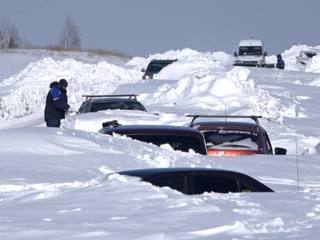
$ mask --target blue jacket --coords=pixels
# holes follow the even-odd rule
[[[276,68],[280,69],[284,69],[285,68],[285,64],[282,58],[280,57],[278,57],[277,60]]]
[[[50,89],[47,95],[44,116],[45,121],[51,120],[54,119],[61,119],[65,118],[65,115],[68,110],[70,106],[68,104],[67,91],[59,86],[58,82],[52,82],[50,85]]]

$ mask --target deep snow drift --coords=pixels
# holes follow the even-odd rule
[[[86,55],[86,62],[76,55],[70,58],[48,56],[36,60],[35,55],[22,53],[21,58],[16,55],[0,54],[0,61],[4,66],[0,76],[13,75],[0,80],[0,239],[7,239],[155,239],[318,239],[320,224],[320,144],[319,111],[320,62],[317,56],[306,66],[300,66],[293,60],[304,46],[300,45],[283,52],[287,70],[232,67],[232,57],[224,53],[203,53],[188,49],[167,52],[145,58],[135,57],[125,64],[113,59],[92,59]],[[121,137],[105,136],[97,133],[103,121],[117,119],[121,123],[187,125],[191,120],[184,115],[192,113],[211,114],[249,114],[262,115],[265,119],[260,123],[268,132],[273,146],[288,148],[289,156],[270,156],[210,157],[197,154],[174,151],[168,146],[158,147]],[[201,167],[229,169],[245,173],[261,181],[273,189],[276,193],[257,193],[226,194],[208,193],[202,195],[186,196],[168,188],[159,188],[132,178],[111,174],[120,170],[151,167]],[[77,110],[83,100],[82,94],[139,93],[138,99],[150,112],[128,111],[108,111],[86,114],[70,113],[60,129],[45,129],[42,118],[45,99],[50,82],[63,77],[69,81],[68,95],[73,112]],[[158,74],[154,80],[141,80],[142,70],[152,58],[179,59]],[[12,64],[14,57],[17,64]],[[21,69],[29,61],[28,65]]]

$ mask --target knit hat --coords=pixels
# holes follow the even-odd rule
[[[59,81],[59,85],[64,88],[68,87],[68,83],[67,80],[63,79],[60,79]]]

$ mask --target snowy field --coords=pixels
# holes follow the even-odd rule
[[[91,56],[81,53],[69,55],[27,51],[9,52],[0,52],[0,240],[27,239],[64,239],[68,240],[97,239],[171,240],[180,239],[298,239],[319,240],[320,229],[320,57],[316,56],[305,66],[298,65],[294,59],[305,46],[297,45],[285,51],[286,70],[232,67],[233,57],[223,52],[205,53],[189,49],[170,51],[145,58],[135,57],[129,60]],[[185,114],[226,114],[262,115],[261,125],[268,131],[273,147],[285,147],[289,151],[287,156],[269,156],[213,157],[175,151],[166,146],[159,147],[118,136],[106,136],[98,133],[102,122],[115,119],[124,124],[166,124],[184,126],[191,122]],[[153,167],[200,167],[226,169],[242,172],[259,180],[274,190],[274,193],[255,193],[184,195],[169,188],[158,188],[135,178],[122,176],[113,173],[122,170]],[[139,94],[138,100],[144,104],[149,112],[129,111],[107,111],[80,115],[75,113],[84,99],[82,94]],[[50,83],[64,77],[69,81],[68,93],[71,111],[59,130],[46,128],[42,120],[45,99]],[[152,58],[178,60],[161,71],[154,80],[142,80],[142,70]],[[275,56],[269,56],[269,61],[275,61]]]

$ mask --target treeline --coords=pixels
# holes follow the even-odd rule
[[[78,27],[70,16],[66,17],[66,18],[56,45],[44,47],[45,48],[49,48],[59,50],[81,50],[81,40],[79,31]],[[21,38],[18,30],[16,26],[7,19],[3,19],[0,23],[0,49],[28,48],[39,48],[34,46],[25,39],[27,38]]]

